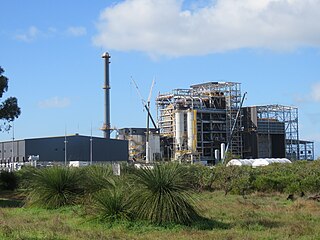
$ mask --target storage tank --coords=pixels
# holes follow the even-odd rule
[[[149,139],[150,156],[150,160],[151,164],[153,162],[161,159],[160,142],[160,135],[158,133],[154,133],[150,132]]]
[[[177,111],[175,114],[175,123],[176,127],[175,131],[176,139],[175,138],[177,147],[178,150],[182,150],[183,141],[184,129],[184,115],[183,111]]]
[[[227,166],[252,166],[252,164],[253,164],[255,160],[253,159],[234,159],[230,160],[227,164]]]
[[[259,159],[255,159],[255,160],[252,165],[252,167],[256,167],[265,166],[275,163],[291,163],[291,161],[285,158],[261,158]]]
[[[226,147],[225,143],[221,143],[221,160],[223,161],[225,158],[225,153]]]
[[[193,153],[196,149],[196,139],[197,135],[196,128],[196,111],[194,110],[189,110],[187,113],[187,127],[188,145],[188,150],[192,151]]]
[[[220,159],[220,152],[217,148],[215,151],[215,160],[219,161]]]

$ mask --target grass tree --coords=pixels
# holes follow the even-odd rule
[[[106,188],[113,187],[114,183],[112,179],[113,174],[112,170],[111,165],[90,165],[92,166],[85,167],[83,170],[83,175],[84,179],[85,179],[83,183],[87,194],[92,194]]]
[[[194,206],[194,201],[190,193],[190,186],[186,169],[182,165],[174,164],[161,164],[153,166],[154,168],[148,168],[140,169],[134,172],[134,180],[136,184],[136,188],[131,199],[134,213],[135,212],[138,219],[145,220],[158,224],[170,223],[189,224],[198,219],[199,216],[195,207]]]
[[[131,208],[129,202],[129,197],[128,184],[121,179],[114,179],[114,181],[109,181],[108,187],[101,190],[93,194],[93,210],[98,219],[110,222],[122,220],[130,220],[132,216],[131,212]]]
[[[57,208],[63,206],[76,204],[78,199],[83,193],[83,189],[81,186],[81,172],[77,169],[62,167],[53,167],[49,168],[44,168],[34,172],[32,180],[30,186],[29,185],[28,202],[29,204],[43,207],[48,208]]]

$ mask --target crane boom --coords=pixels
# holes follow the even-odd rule
[[[138,86],[136,82],[135,81],[131,75],[132,84],[133,83],[134,84],[137,92],[142,102],[142,105],[145,106],[146,104],[146,102],[143,98],[140,91]]]
[[[155,83],[155,77],[152,82],[152,83],[149,93],[148,100],[147,101],[149,105],[151,99],[152,93],[153,88]]]

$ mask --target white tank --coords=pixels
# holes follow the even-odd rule
[[[220,150],[216,149],[215,152],[215,158],[218,162],[220,159]]]
[[[195,115],[195,111],[193,110],[189,110],[187,113],[187,127],[188,145],[188,150],[195,151],[196,145],[196,130]]]
[[[155,161],[160,159],[161,152],[160,149],[160,135],[158,133],[154,133],[150,132],[149,139],[149,149],[150,147],[149,154],[149,159],[151,163]]]
[[[225,158],[225,152],[226,148],[225,143],[221,143],[221,151],[220,149],[221,153],[221,160],[224,160]]]
[[[180,150],[182,149],[183,140],[184,128],[184,113],[181,111],[177,111],[175,114],[175,119],[176,131],[175,129],[176,141],[177,149]]]

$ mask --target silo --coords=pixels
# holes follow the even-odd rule
[[[193,153],[196,149],[197,131],[196,128],[196,111],[194,110],[189,110],[187,113],[187,127],[188,145],[188,150],[192,151]]]
[[[176,139],[175,138],[176,142],[177,150],[182,150],[183,141],[184,129],[184,112],[182,111],[176,111],[175,116],[175,123],[176,127],[175,131]]]
[[[225,159],[225,155],[226,147],[225,143],[221,143],[221,160],[224,161]]]

